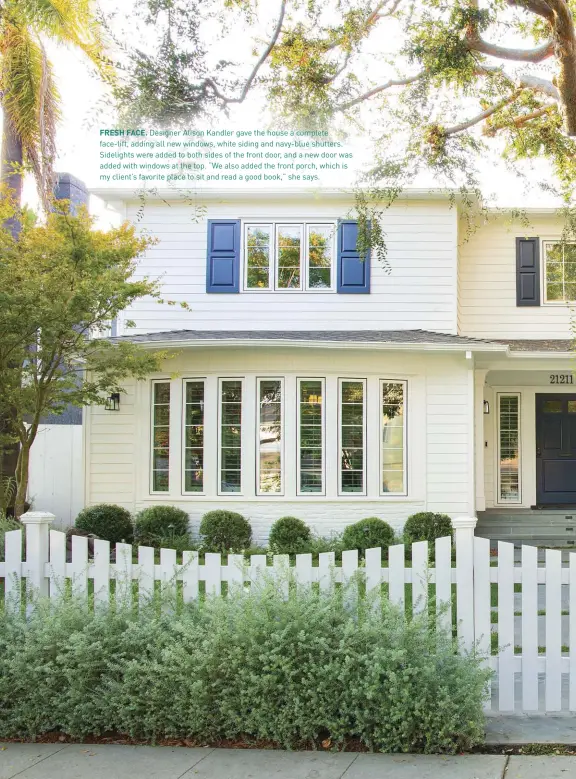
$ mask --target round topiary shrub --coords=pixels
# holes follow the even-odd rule
[[[252,534],[251,526],[247,519],[238,513],[226,510],[215,510],[206,513],[202,519],[200,526],[200,534],[203,538],[203,546],[207,551],[224,552],[244,549],[250,546]]]
[[[433,546],[435,539],[452,535],[452,526],[450,517],[445,514],[438,514],[431,512],[419,512],[409,517],[406,521],[404,528],[404,541],[407,545],[419,541],[427,541]]]
[[[107,540],[112,543],[125,542],[130,543],[133,538],[134,530],[130,512],[120,506],[112,504],[101,504],[87,507],[78,514],[75,521],[75,527],[93,534],[99,538]]]
[[[138,513],[135,519],[135,534],[138,539],[146,539],[152,537],[159,537],[184,536],[188,534],[189,528],[189,515],[183,510],[170,505],[154,505],[146,508]]]
[[[361,520],[345,528],[342,539],[344,550],[357,549],[363,554],[366,549],[380,547],[385,550],[394,543],[395,537],[394,531],[390,525],[382,519],[375,517],[370,517]]]
[[[272,526],[269,536],[269,546],[279,553],[293,553],[302,551],[311,538],[311,531],[307,524],[298,518],[290,516],[286,516],[278,519]]]

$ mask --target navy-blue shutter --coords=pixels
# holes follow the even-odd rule
[[[516,268],[517,306],[540,306],[540,283],[539,260],[539,238],[516,238]]]
[[[365,257],[361,257],[357,249],[358,229],[358,222],[354,220],[340,220],[338,228],[337,277],[337,293],[366,294],[370,292],[370,250]]]
[[[240,233],[241,225],[240,220],[208,220],[208,241],[206,291],[210,293],[239,293],[240,262]]]

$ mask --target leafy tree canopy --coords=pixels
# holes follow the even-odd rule
[[[158,282],[135,276],[137,258],[151,243],[150,239],[137,236],[133,226],[126,224],[106,232],[94,229],[93,220],[84,209],[73,217],[66,201],[58,201],[58,211],[49,214],[45,223],[36,225],[25,219],[18,241],[4,228],[0,230],[0,415],[9,420],[11,426],[0,443],[6,445],[16,440],[20,445],[17,473],[16,514],[22,510],[26,494],[29,452],[37,433],[41,418],[48,414],[60,413],[69,405],[103,404],[110,393],[123,391],[122,382],[128,377],[143,378],[158,367],[163,354],[144,351],[137,344],[98,338],[107,330],[110,321],[141,297],[148,296],[159,299]],[[0,198],[0,223],[14,215],[9,198]]]

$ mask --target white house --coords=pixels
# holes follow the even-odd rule
[[[382,213],[390,268],[357,253],[357,224],[351,219],[353,196],[339,191],[227,191],[198,193],[198,208],[169,191],[150,196],[144,206],[135,198],[122,201],[118,190],[94,190],[112,207],[160,240],[141,260],[140,273],[162,277],[165,299],[188,302],[190,310],[143,300],[125,316],[137,324],[130,332],[119,322],[119,335],[169,353],[163,371],[145,381],[128,383],[116,409],[88,408],[84,418],[85,503],[114,502],[132,509],[168,502],[188,510],[194,528],[207,510],[226,507],[239,511],[251,520],[256,540],[263,540],[275,518],[289,514],[302,518],[325,536],[363,517],[378,515],[399,529],[410,514],[424,509],[456,515],[481,513],[481,529],[495,537],[570,536],[576,512],[576,390],[572,370],[569,299],[576,299],[576,247],[560,243],[562,221],[553,211],[530,211],[530,231],[496,212],[468,238],[458,211],[444,192],[412,190]]]

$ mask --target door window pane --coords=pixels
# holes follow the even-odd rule
[[[278,380],[263,380],[259,381],[259,418],[258,465],[259,493],[282,493],[282,382]]]
[[[308,228],[308,289],[325,289],[330,288],[332,283],[331,274],[331,270],[333,261],[334,245],[334,227],[330,225],[310,225]]]
[[[543,403],[543,411],[546,413],[562,413],[562,400],[545,400]]]
[[[299,492],[304,493],[322,493],[324,488],[323,479],[323,380],[301,380],[299,386]]]
[[[185,383],[185,407],[184,448],[184,492],[202,492],[204,487],[203,482],[204,456],[204,381],[190,381]]]
[[[364,420],[365,386],[363,381],[342,380],[340,385],[340,487],[342,493],[362,493],[364,489]]]
[[[236,493],[241,491],[241,435],[242,413],[242,382],[238,380],[222,380],[221,385],[220,410],[220,492],[225,493]]]
[[[381,484],[383,493],[406,493],[404,424],[405,386],[403,382],[382,382],[381,387],[382,420],[381,425]]]
[[[279,289],[301,289],[301,265],[302,225],[279,225],[277,228],[277,285]]]
[[[507,502],[516,503],[520,502],[519,453],[519,413],[520,399],[519,395],[499,395],[499,477],[500,481],[499,492],[499,502],[503,503]]]
[[[246,287],[249,289],[270,289],[270,282],[271,240],[271,225],[254,225],[246,227]]]
[[[153,403],[152,416],[152,492],[167,492],[169,488],[169,469],[170,435],[169,425],[170,419],[170,382],[157,382],[153,385],[152,396]]]

